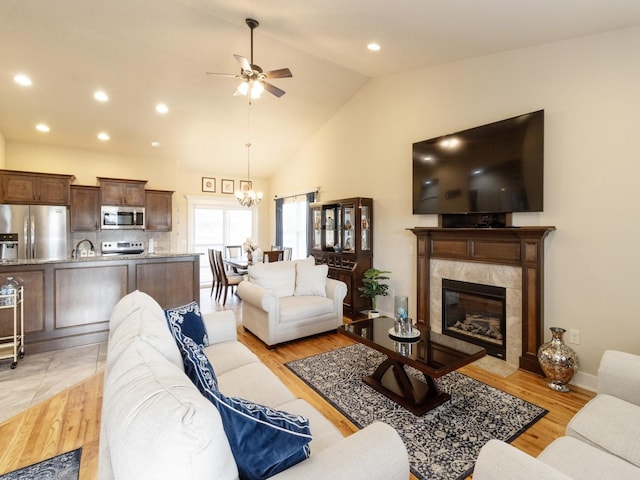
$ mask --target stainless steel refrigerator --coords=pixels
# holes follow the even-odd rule
[[[46,259],[55,260],[67,258],[67,248],[69,240],[69,215],[67,206],[29,205],[0,205],[0,234],[17,234],[17,259]]]

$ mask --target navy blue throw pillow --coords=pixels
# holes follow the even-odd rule
[[[307,418],[253,403],[239,398],[227,397],[218,391],[217,379],[210,363],[200,346],[187,339],[180,344],[186,373],[202,393],[207,398],[215,405],[221,415],[223,426],[238,468],[240,480],[259,480],[268,478],[308,458],[310,454],[309,443],[312,438]]]
[[[208,335],[202,318],[198,304],[194,301],[186,305],[170,309],[165,309],[165,314],[169,327],[177,342],[179,342],[179,336],[182,335],[189,337],[197,344],[205,347],[209,345]]]

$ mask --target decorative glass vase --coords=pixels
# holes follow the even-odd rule
[[[578,356],[573,350],[564,343],[563,336],[566,330],[559,327],[551,327],[552,337],[550,341],[541,345],[538,350],[538,359],[541,367],[545,375],[550,381],[548,385],[552,390],[565,393],[569,391],[567,385],[570,381],[579,367]]]
[[[252,264],[253,262],[253,252],[249,250],[248,252],[247,250],[247,258],[248,264]]]
[[[394,313],[396,320],[401,319],[406,319],[408,316],[408,296],[394,296]]]

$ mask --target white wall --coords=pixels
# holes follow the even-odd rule
[[[5,152],[6,148],[6,144],[4,135],[0,131],[0,168],[5,168],[5,160],[6,154]]]
[[[415,237],[406,228],[437,225],[437,216],[414,216],[411,212],[411,147],[414,142],[540,109],[545,109],[545,213],[514,214],[514,225],[554,225],[558,228],[546,240],[545,325],[581,330],[581,344],[572,346],[580,356],[581,371],[573,380],[591,387],[602,352],[610,347],[640,354],[640,307],[636,275],[640,269],[637,245],[640,239],[637,188],[640,165],[637,152],[637,116],[640,111],[640,27],[616,32],[510,52],[384,77],[370,82],[306,144],[285,172],[274,176],[271,187],[274,193],[290,190],[292,177],[301,185],[321,185],[321,201],[350,196],[374,197],[374,266],[392,271],[391,288],[398,294],[409,294],[412,316],[416,309]]]

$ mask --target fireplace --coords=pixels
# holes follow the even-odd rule
[[[453,280],[442,278],[442,333],[484,347],[488,354],[504,360],[506,355],[506,289],[502,287]]]

